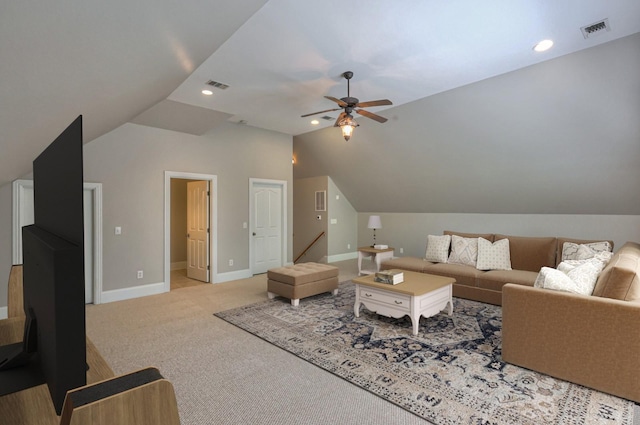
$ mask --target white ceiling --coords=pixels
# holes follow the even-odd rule
[[[168,99],[232,114],[231,121],[244,120],[249,125],[296,135],[331,125],[335,122],[322,120],[315,128],[309,121],[327,114],[304,118],[299,115],[332,108],[336,105],[322,96],[329,95],[338,98],[346,96],[346,81],[339,76],[348,69],[355,73],[351,83],[351,95],[363,101],[388,98],[397,106],[441,92],[583,49],[640,31],[640,1],[636,0],[495,0],[478,3],[474,0],[415,0],[385,1],[355,0],[350,1],[328,0],[317,2],[294,0],[270,0],[170,95]],[[580,28],[608,17],[611,30],[585,40]],[[228,90],[213,89],[214,96],[203,96],[201,91],[209,79],[228,84]],[[549,38],[555,41],[554,48],[544,53],[535,53],[532,48],[536,42]],[[369,109],[384,116],[384,106]],[[338,111],[329,116],[337,117]]]
[[[346,95],[346,81],[339,76],[348,69],[354,72],[350,93],[362,101],[389,98],[397,105],[623,37],[640,31],[640,0],[491,0],[480,3],[473,0],[322,1],[282,0],[205,1],[137,0],[68,0],[62,3],[39,0],[28,2],[4,2],[0,10],[0,185],[29,173],[32,160],[78,115],[83,113],[85,141],[90,141],[131,120],[153,126],[154,119],[164,121],[163,127],[197,134],[207,130],[201,123],[185,121],[185,104],[210,109],[218,113],[197,115],[214,125],[224,119],[295,135],[334,124],[328,120],[315,127],[302,114],[333,108],[333,103],[323,98],[326,94],[339,98]],[[612,30],[584,40],[579,28],[598,21],[607,17]],[[209,78],[231,86],[207,98],[200,93]],[[544,38],[553,38],[556,46],[541,55],[532,51],[532,45]],[[369,109],[384,116],[385,107]],[[160,107],[138,116],[161,102]],[[172,106],[180,110],[171,114]]]

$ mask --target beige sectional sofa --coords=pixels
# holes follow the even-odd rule
[[[400,269],[452,277],[456,279],[453,289],[454,296],[498,305],[502,305],[502,287],[507,283],[514,283],[526,286],[532,287],[542,266],[555,268],[562,260],[562,248],[565,242],[584,244],[598,241],[566,238],[562,237],[538,237],[512,236],[500,234],[481,234],[444,231],[443,235],[455,235],[467,238],[476,238],[481,237],[491,242],[509,238],[509,246],[511,265],[512,270],[493,270],[483,271],[469,265],[430,262],[423,258],[411,257],[401,257],[386,261],[381,264],[381,269]],[[612,248],[613,241],[609,241]]]
[[[616,253],[599,275],[592,295],[582,295],[521,285],[507,284],[502,288],[503,300],[502,356],[504,361],[640,403],[640,243],[627,242]]]

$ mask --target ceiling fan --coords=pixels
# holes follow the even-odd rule
[[[353,72],[347,71],[341,75],[347,80],[347,96],[340,99],[329,96],[324,97],[338,104],[341,108],[336,108],[325,110],[303,115],[300,117],[306,117],[322,113],[336,111],[342,109],[344,110],[338,117],[333,127],[341,127],[344,139],[348,141],[352,135],[353,129],[359,125],[355,120],[351,114],[354,111],[361,115],[381,123],[385,123],[388,119],[363,109],[356,109],[375,106],[392,105],[391,101],[387,99],[377,100],[373,101],[361,102],[356,98],[350,96],[350,80],[353,76]]]

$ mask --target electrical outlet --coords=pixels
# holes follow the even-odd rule
[[[121,227],[120,226],[116,226],[114,231],[115,235],[121,235],[122,231]]]
[[[137,273],[137,277],[138,279],[142,279],[143,277],[143,272],[142,270],[138,270]]]
[[[402,248],[400,248],[400,254],[403,254],[404,253],[404,249]]]
[[[347,244],[347,249],[351,249],[351,244]]]
[[[230,265],[228,266],[232,266],[234,265],[234,261],[233,259],[229,259],[228,264]]]

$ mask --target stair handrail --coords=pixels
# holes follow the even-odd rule
[[[300,258],[304,256],[307,252],[321,237],[325,235],[325,232],[323,231],[310,243],[294,261],[294,264],[297,263]]]

